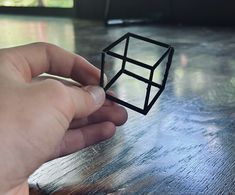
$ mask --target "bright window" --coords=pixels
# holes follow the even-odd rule
[[[74,5],[73,0],[0,0],[0,6],[7,6],[24,7],[49,7],[66,8],[72,8]]]

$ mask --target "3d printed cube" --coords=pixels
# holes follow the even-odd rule
[[[102,53],[101,63],[101,67],[100,86],[103,87],[105,91],[112,89],[119,80],[123,77],[132,79],[130,83],[127,79],[118,85],[128,85],[128,89],[129,93],[135,94],[136,98],[141,97],[137,93],[133,86],[129,86],[130,84],[135,85],[135,83],[143,82],[138,89],[144,92],[144,97],[143,106],[138,106],[124,100],[118,97],[115,97],[108,93],[106,93],[106,97],[111,100],[126,107],[143,114],[146,115],[164,90],[166,83],[174,52],[174,48],[167,44],[160,42],[144,37],[131,33],[127,33],[119,39],[104,49]],[[135,39],[141,42],[134,45],[134,48],[139,48],[143,42],[145,44],[145,48],[141,50],[141,49],[134,55],[135,59],[131,55],[132,51],[131,50],[131,40]],[[148,63],[148,58],[156,54],[151,48],[146,47],[151,46],[157,47],[159,52],[161,48],[160,56],[157,56],[157,59],[152,64]],[[112,61],[119,61],[120,66],[112,68],[107,67],[107,57],[110,56],[115,59]],[[112,78],[109,78],[107,85],[104,82],[104,74],[106,73],[106,69],[109,69],[109,71],[114,72]],[[164,64],[159,74],[159,71],[156,77],[161,76],[161,80],[156,81],[154,74],[156,73],[158,68],[160,64]],[[115,47],[121,44],[123,45],[121,51],[117,52],[113,51]],[[144,58],[144,62],[138,59],[142,52],[145,52]],[[151,93],[152,90],[155,93]]]

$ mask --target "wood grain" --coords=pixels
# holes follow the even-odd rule
[[[176,51],[166,88],[162,95],[148,115],[144,116],[129,110],[129,120],[125,125],[119,128],[115,136],[111,139],[98,145],[93,146],[66,157],[49,162],[43,165],[30,177],[29,181],[32,185],[31,194],[75,195],[82,194],[195,194],[235,194],[235,52],[235,44],[234,29],[167,26],[136,26],[116,28],[106,28],[99,24],[81,21],[58,20],[54,23],[56,31],[50,28],[51,20],[43,18],[43,22],[50,30],[42,28],[42,33],[48,37],[50,42],[56,41],[52,38],[70,29],[69,34],[74,36],[61,38],[58,44],[73,49],[72,43],[76,46],[75,51],[88,58],[94,64],[100,64],[100,57],[99,52],[113,41],[127,32],[132,32],[174,45]],[[140,90],[133,80],[128,90],[120,90],[126,84],[121,82],[115,87],[120,96],[138,104],[143,100],[141,95],[131,96]],[[19,26],[24,26],[26,21],[17,17],[8,19],[9,26],[14,21]],[[33,17],[27,20],[32,24],[37,24],[38,20]],[[113,72],[115,63],[111,59],[109,70]],[[14,43],[2,39],[0,43],[5,45]],[[142,50],[136,46],[137,52],[141,55]],[[67,39],[70,39],[71,45],[68,45]],[[6,20],[0,19],[0,24]],[[6,33],[3,29],[2,36]]]

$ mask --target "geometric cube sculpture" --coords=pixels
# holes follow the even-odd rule
[[[174,48],[167,44],[163,43],[144,37],[132,33],[128,33],[107,47],[102,51],[101,62],[101,67],[100,86],[104,88],[105,91],[110,90],[114,90],[116,93],[114,97],[112,94],[106,93],[106,97],[111,100],[126,107],[143,114],[146,115],[164,90],[166,83],[174,52]],[[105,78],[104,74],[108,76],[108,84],[104,83]],[[140,105],[135,105],[136,102],[141,102]],[[128,98],[128,94],[133,98]],[[112,59],[107,61],[108,57]],[[134,99],[133,103],[129,101]]]

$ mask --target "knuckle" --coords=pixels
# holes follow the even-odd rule
[[[37,47],[42,48],[42,51],[45,51],[46,53],[47,54],[54,50],[56,47],[57,49],[57,46],[53,44],[45,42],[38,42],[31,44]]]

